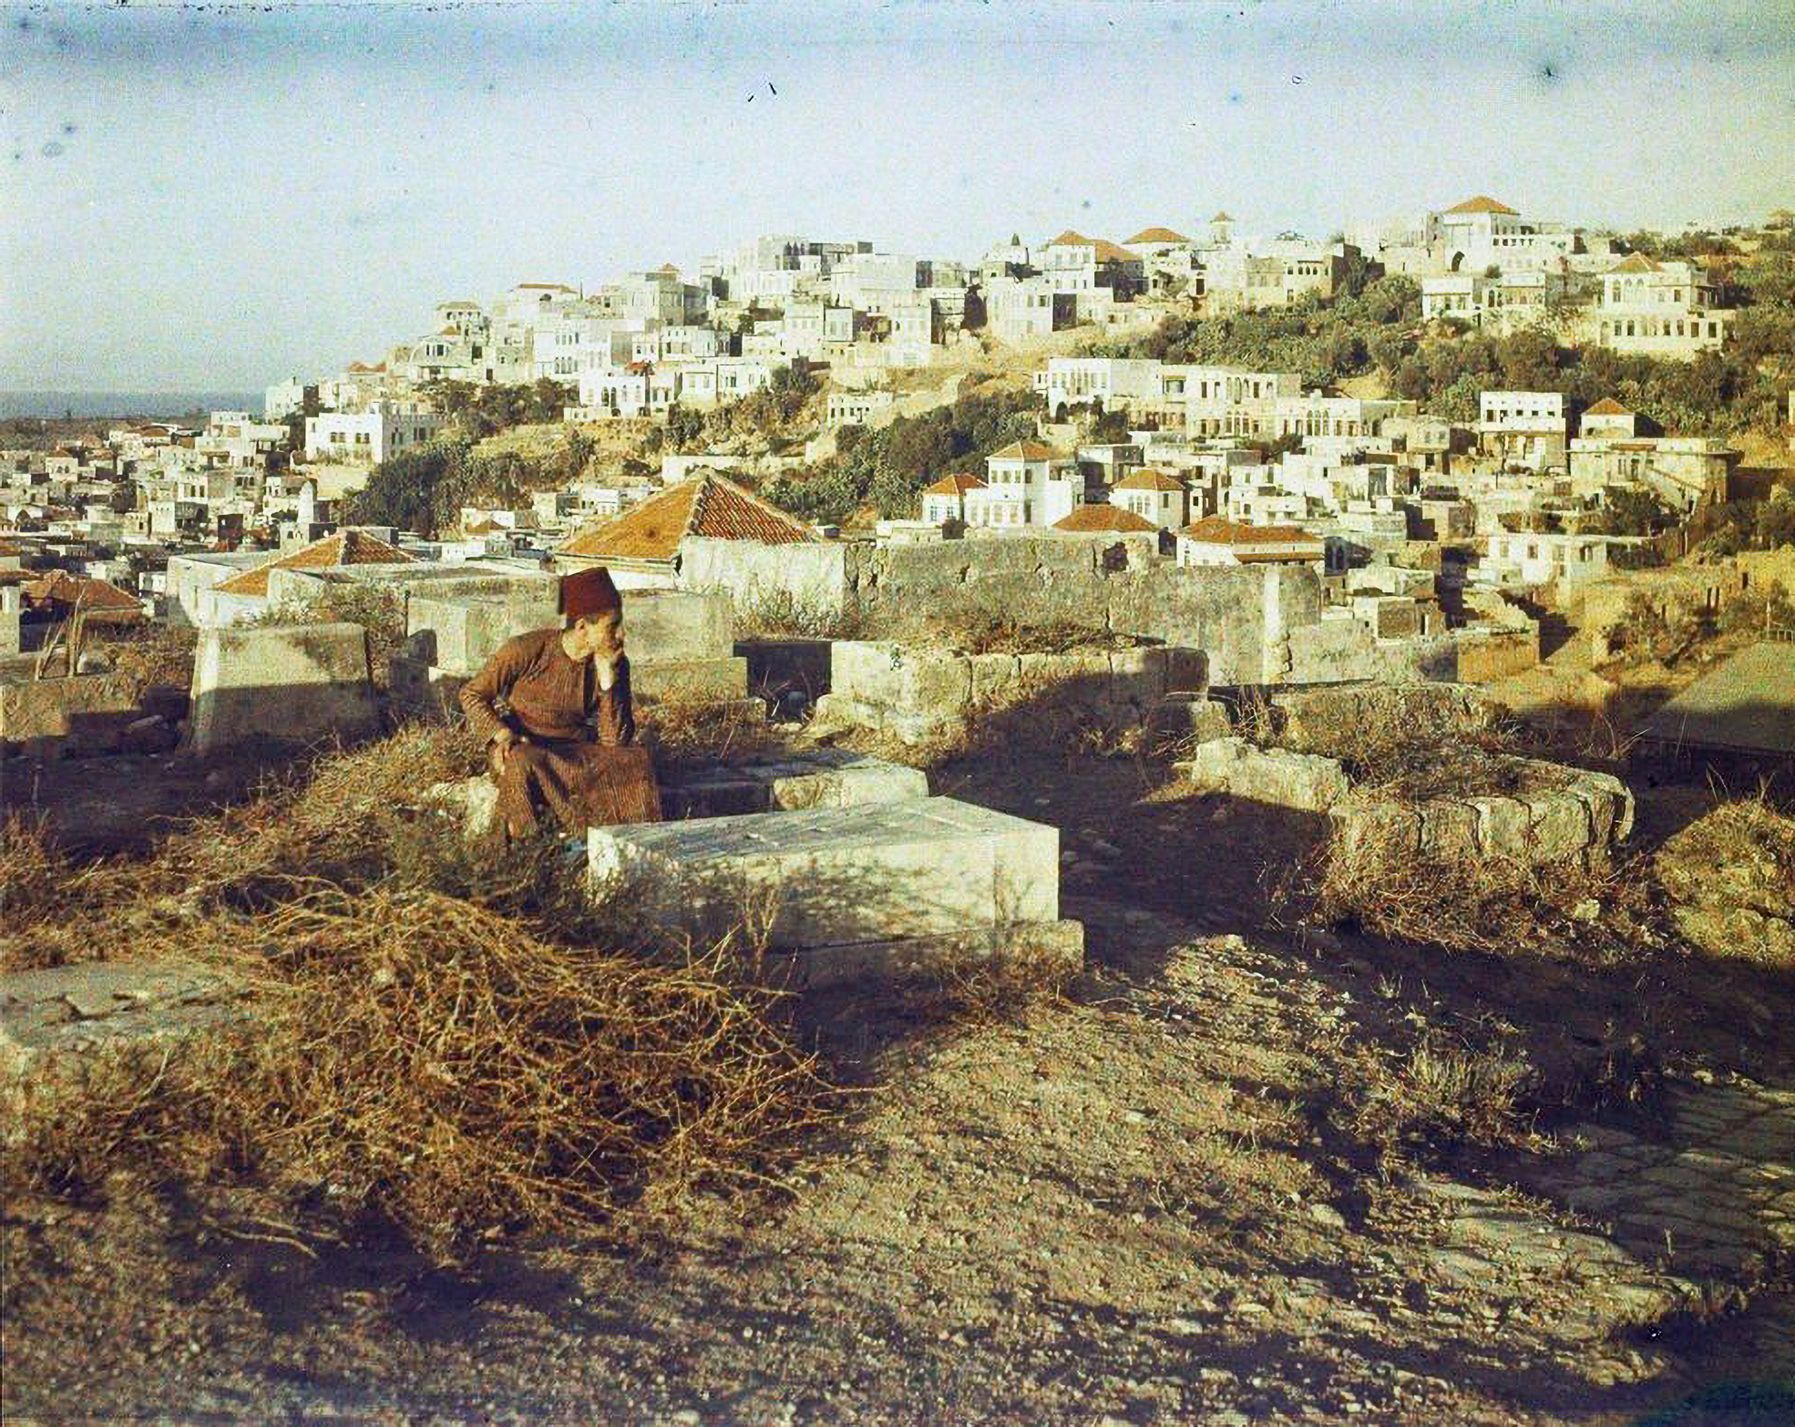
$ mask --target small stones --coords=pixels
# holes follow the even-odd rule
[[[1344,1231],[1347,1227],[1347,1220],[1334,1206],[1321,1202],[1315,1202],[1308,1206],[1307,1213],[1310,1220],[1322,1228],[1335,1232]]]

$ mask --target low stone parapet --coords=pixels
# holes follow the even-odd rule
[[[944,797],[913,801],[593,829],[588,834],[588,869],[596,894],[643,896],[700,938],[717,939],[737,929],[785,957],[795,980],[810,987],[846,978],[897,973],[978,950],[997,955],[1023,944],[1082,959],[1082,932],[1059,921],[1058,829]]]
[[[1177,771],[1200,791],[1220,793],[1241,799],[1304,812],[1325,812],[1349,793],[1350,782],[1339,760],[1277,748],[1264,749],[1239,736],[1225,736],[1198,743],[1191,760],[1174,765]]]
[[[1394,802],[1373,792],[1355,792],[1329,808],[1335,835],[1349,845],[1364,839],[1392,840],[1397,850],[1412,849],[1418,857],[1499,859],[1533,865],[1605,858],[1631,834],[1635,802],[1628,787],[1612,775],[1531,760],[1515,759],[1523,784],[1532,782],[1532,789],[1508,795],[1479,795],[1460,798],[1438,797],[1407,803]]]

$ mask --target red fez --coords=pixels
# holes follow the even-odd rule
[[[568,620],[589,619],[621,610],[621,596],[608,570],[603,567],[596,567],[562,577],[559,583],[561,612]]]

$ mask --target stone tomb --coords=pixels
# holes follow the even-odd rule
[[[844,808],[876,803],[921,800],[929,795],[927,775],[920,769],[838,749],[818,749],[771,758],[660,772],[661,793],[667,818],[685,819],[816,808]],[[430,801],[462,822],[468,836],[478,836],[490,828],[497,801],[497,787],[485,775],[438,785],[430,791]]]
[[[334,737],[352,741],[379,733],[382,722],[370,676],[367,632],[357,624],[332,623],[213,628],[202,631],[194,667],[188,739],[193,752],[205,754],[256,741],[311,743]]]
[[[789,955],[793,983],[808,988],[866,977],[889,976],[964,956],[998,957],[1027,948],[1082,963],[1082,927],[1059,919],[1059,830],[945,797],[922,800],[589,829],[588,872],[596,893],[625,887],[701,938],[718,938],[740,924],[763,932],[770,950]]]
[[[505,641],[523,632],[560,625],[555,580],[518,579],[477,590],[412,591],[407,597],[407,640],[390,662],[389,675],[395,699],[410,712],[438,718],[453,714],[458,690]],[[676,591],[630,591],[625,600],[625,624],[635,697],[646,704],[675,693],[719,701],[747,698],[747,664],[734,653],[731,608],[725,596]]]

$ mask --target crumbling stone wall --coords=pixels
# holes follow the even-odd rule
[[[832,646],[831,691],[818,702],[818,717],[891,733],[905,741],[919,742],[963,731],[981,710],[1050,697],[1057,707],[1082,710],[1104,721],[1144,723],[1168,693],[1199,692],[1206,684],[1205,659],[1199,650],[1162,646],[1055,653],[964,653],[943,649],[922,649],[893,642],[838,641]]]

